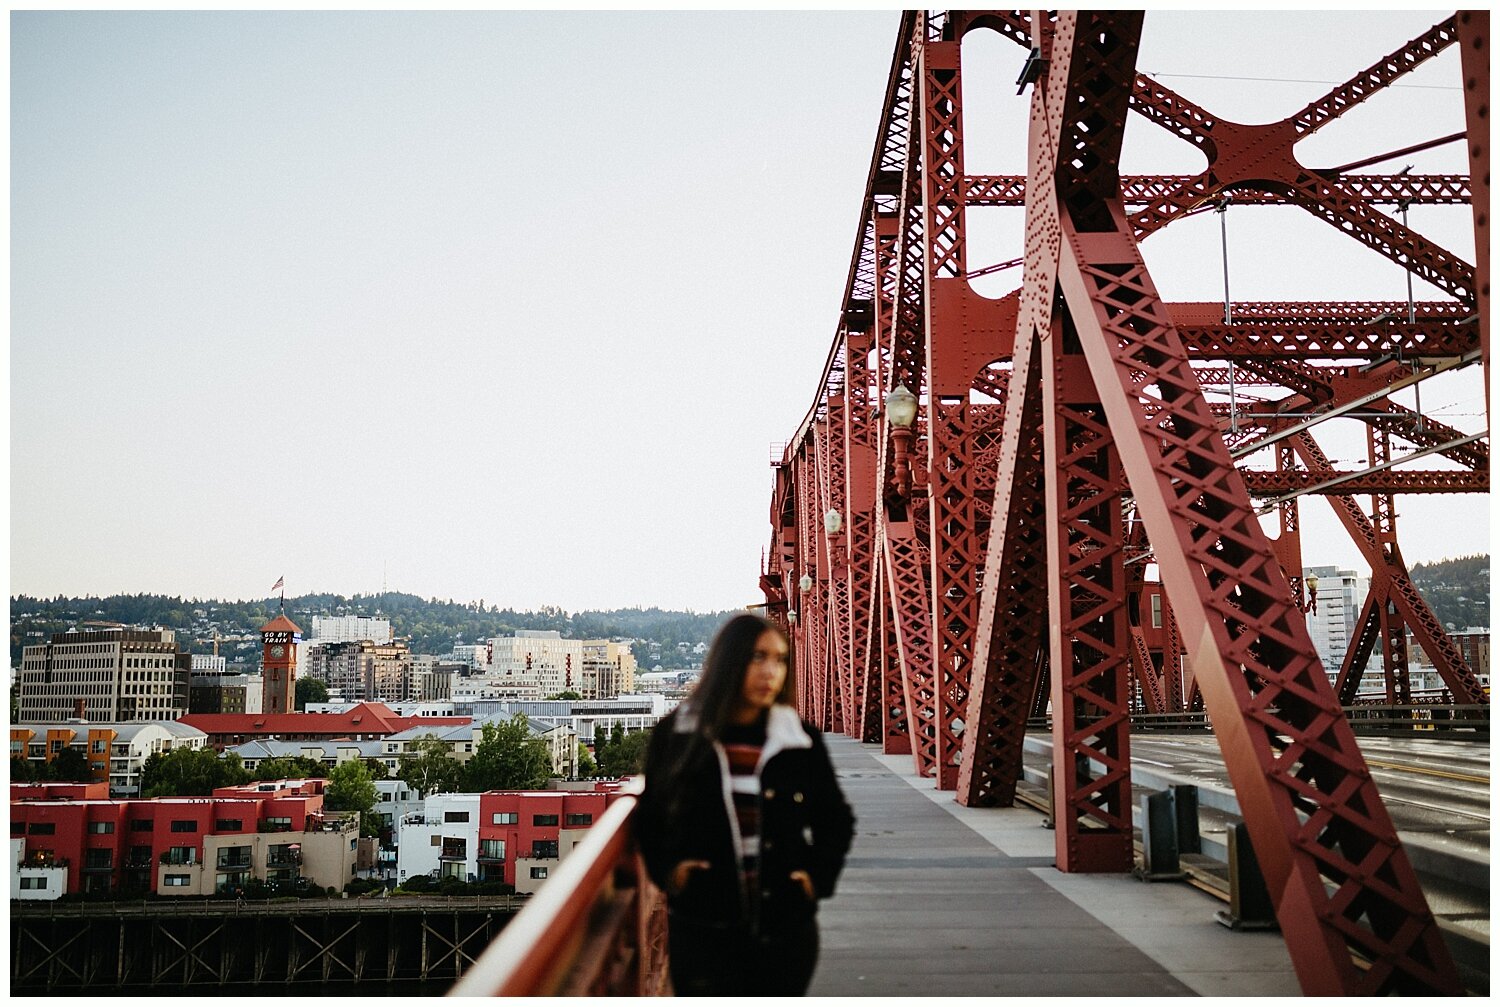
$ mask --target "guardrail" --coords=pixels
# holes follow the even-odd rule
[[[634,842],[632,824],[640,785],[639,780],[608,808],[530,901],[449,992],[448,996],[652,996],[668,992],[665,896],[649,881]]]
[[[1429,704],[1396,705],[1363,703],[1343,708],[1347,719],[1357,734],[1407,735],[1417,737],[1442,737],[1449,740],[1489,741],[1489,705]],[[1160,714],[1136,713],[1131,714],[1131,731],[1138,733],[1161,732],[1207,732],[1213,729],[1206,710]],[[1031,717],[1026,724],[1030,730],[1050,730],[1050,717]]]

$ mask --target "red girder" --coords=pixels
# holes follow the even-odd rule
[[[1485,364],[1485,389],[1487,407],[1489,392],[1489,264],[1488,213],[1490,198],[1488,136],[1489,58],[1488,43],[1489,11],[1460,11],[1457,15],[1467,128],[1467,144],[1471,177],[1475,179],[1472,206],[1475,234],[1476,262],[1476,304]]]
[[[1164,311],[1137,248],[1109,167],[1119,156],[1116,142],[1089,146],[1097,171],[1060,172],[1064,236],[1059,281],[1175,611],[1185,631],[1198,682],[1215,725],[1240,725],[1216,730],[1305,993],[1459,990],[1456,974],[1419,886],[1308,637],[1301,612],[1289,602],[1285,582],[1189,365],[1185,349]],[[1073,56],[1126,52],[1133,61],[1139,15],[1084,14]],[[1089,113],[1111,125],[1123,112],[1126,87],[1091,87]],[[1372,957],[1379,966],[1362,973],[1354,964],[1354,953]],[[1066,67],[1055,49],[1049,90]],[[1074,15],[1059,18],[1060,44]],[[1379,870],[1383,883],[1366,883]]]
[[[1339,177],[1340,184],[1352,194],[1371,204],[1408,205],[1468,204],[1471,200],[1469,176],[1445,174],[1392,175],[1388,174],[1346,174]],[[1014,175],[965,176],[964,199],[968,206],[1022,207],[1025,203],[1025,176]],[[1192,187],[1200,176],[1176,175],[1130,175],[1121,177],[1121,195],[1127,206],[1145,206]],[[1240,188],[1234,191],[1234,203],[1241,205],[1285,205],[1290,201],[1283,193]]]
[[[1246,471],[1242,473],[1251,497],[1271,497],[1292,493],[1345,494],[1362,493],[1488,493],[1490,484],[1488,472],[1386,470],[1372,473],[1346,472],[1332,469],[1300,470],[1281,472]],[[1341,480],[1334,485],[1324,486],[1334,480]]]
[[[1012,802],[1027,715],[1053,714],[1058,865],[1067,871],[1129,867],[1129,667],[1147,709],[1208,708],[1305,992],[1457,992],[1453,968],[1306,630],[1296,494],[1325,491],[1338,509],[1356,492],[1376,495],[1376,521],[1349,503],[1342,514],[1354,540],[1380,559],[1373,596],[1337,691],[1350,698],[1376,641],[1386,640],[1389,695],[1409,695],[1400,667],[1406,625],[1440,665],[1456,699],[1478,687],[1407,577],[1394,530],[1393,492],[1488,492],[1488,445],[1389,401],[1388,393],[1411,374],[1411,359],[1442,367],[1487,350],[1487,248],[1474,268],[1374,208],[1385,203],[1474,203],[1476,235],[1487,236],[1487,66],[1467,50],[1487,45],[1487,14],[1451,17],[1281,122],[1251,126],[1223,120],[1135,70],[1140,13],[905,12],[896,44],[835,341],[811,407],[776,470],[772,541],[762,582],[773,619],[793,610],[800,707],[815,722],[913,756],[918,770],[971,806]],[[1404,302],[1235,303],[1226,326],[1221,303],[1162,304],[1136,246],[1145,235],[1224,196],[1245,204],[1296,203],[1435,285],[1453,300],[1418,304],[1411,322]],[[1301,166],[1291,146],[1462,37],[1471,175],[1363,175]],[[960,40],[983,27],[1037,49],[1027,177],[965,175]],[[1305,431],[1276,444],[1277,472],[1238,472],[1229,454],[1326,408],[1368,423],[1373,457],[1388,458],[1393,437],[1443,454],[1463,470],[1343,472],[1318,459]],[[966,253],[967,206],[1026,206],[1022,287],[997,301],[972,292]],[[1202,148],[1210,166],[1200,176],[1116,176],[1126,113],[1132,109]],[[1160,664],[1139,624],[1142,567],[1124,565],[1149,547],[1163,576]],[[898,442],[882,416],[884,396],[899,383],[919,396],[918,421]],[[1251,497],[1279,497],[1280,537],[1273,543],[1261,532]],[[1275,402],[1238,400],[1229,431],[1228,384],[1290,390]],[[1129,499],[1137,516],[1127,545],[1121,513]],[[841,511],[842,531],[823,530],[827,510]],[[898,481],[897,450],[905,451],[909,482]]]

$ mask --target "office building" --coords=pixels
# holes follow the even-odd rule
[[[189,711],[190,656],[178,646],[173,630],[114,627],[55,634],[48,643],[23,648],[19,681],[17,723],[54,723],[78,718],[95,723],[176,720]]]

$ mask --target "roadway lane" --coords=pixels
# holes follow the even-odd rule
[[[1486,860],[1489,855],[1490,801],[1489,746],[1487,742],[1461,742],[1432,739],[1364,737],[1358,743],[1399,833],[1452,836],[1454,845]],[[1210,786],[1231,790],[1216,739],[1209,735],[1165,735],[1143,734],[1131,737],[1132,762]]]

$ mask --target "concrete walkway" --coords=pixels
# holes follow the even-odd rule
[[[821,908],[822,954],[809,996],[1209,995],[1214,996],[1299,995],[1299,988],[1280,934],[1231,932],[1213,919],[1224,903],[1180,882],[1148,884],[1128,876],[1066,875],[1054,869],[1054,835],[1032,808],[966,809],[914,773],[911,756],[881,756],[878,747],[827,735],[840,782],[858,818],[853,846],[836,896]]]

